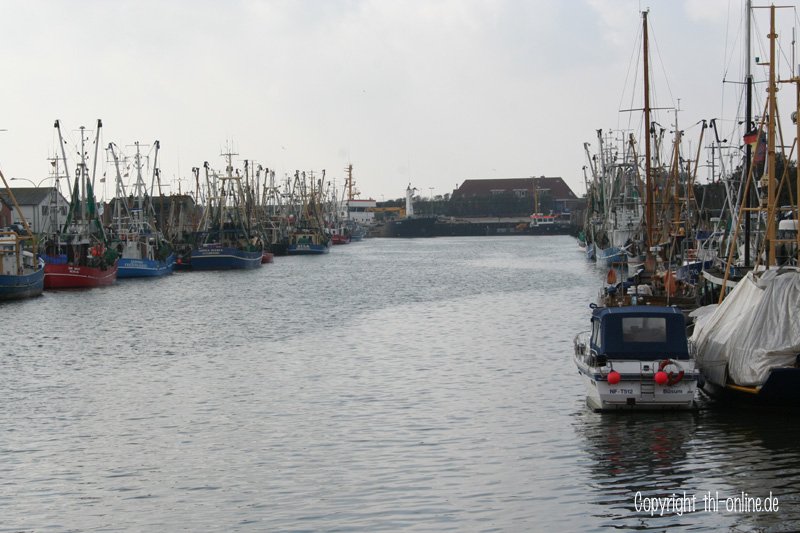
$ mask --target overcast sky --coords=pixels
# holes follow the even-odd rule
[[[583,194],[584,142],[595,140],[595,129],[638,128],[638,114],[619,113],[619,109],[642,106],[633,84],[642,8],[650,8],[656,105],[673,108],[680,97],[680,120],[688,141],[699,133],[689,127],[702,118],[721,117],[734,124],[737,86],[723,93],[723,76],[737,82],[741,78],[742,0],[487,0],[429,0],[169,1],[3,0],[0,4],[0,130],[0,166],[8,177],[24,177],[38,182],[50,172],[47,160],[56,150],[53,123],[56,118],[73,141],[81,124],[93,129],[97,118],[103,119],[103,145],[113,142],[129,152],[131,143],[161,141],[161,173],[177,193],[177,180],[205,162],[224,169],[220,154],[225,143],[232,140],[239,159],[250,159],[279,173],[323,169],[342,186],[345,166],[351,162],[361,195],[379,200],[401,197],[409,181],[425,196],[450,192],[465,179],[561,175],[576,192]],[[782,34],[786,49],[782,74],[790,75],[790,30]],[[768,27],[764,18],[756,36],[762,41]],[[791,23],[797,15],[789,9],[783,17]],[[657,120],[668,128],[673,119],[665,116]]]

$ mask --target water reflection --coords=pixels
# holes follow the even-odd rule
[[[619,413],[597,414],[585,409],[574,414],[573,428],[586,454],[587,493],[592,504],[591,514],[596,528],[613,527],[631,530],[666,529],[728,529],[737,531],[764,530],[792,530],[800,521],[798,502],[800,479],[800,452],[797,445],[797,418],[704,408],[696,413]],[[642,498],[668,498],[674,495],[694,498],[694,510],[679,516],[680,507],[651,515],[634,501],[638,492]],[[726,498],[741,497],[744,491],[746,497],[765,499],[772,493],[779,501],[779,512],[748,512],[739,508],[726,510]],[[708,500],[709,496],[719,500],[717,508]]]

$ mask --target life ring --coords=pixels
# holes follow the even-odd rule
[[[658,370],[659,372],[664,371],[665,367],[671,364],[675,366],[680,369],[678,373],[672,372],[673,371],[668,372],[668,380],[666,384],[667,386],[671,386],[675,385],[680,382],[683,378],[685,373],[677,363],[670,359],[665,359],[660,362]]]

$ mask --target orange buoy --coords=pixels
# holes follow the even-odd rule
[[[606,282],[607,280],[607,284],[612,285],[616,284],[617,279],[616,272],[613,268],[608,271]]]

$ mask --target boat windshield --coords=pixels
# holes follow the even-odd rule
[[[624,343],[633,342],[655,342],[662,343],[666,342],[667,334],[666,319],[662,317],[622,317],[622,335]]]

